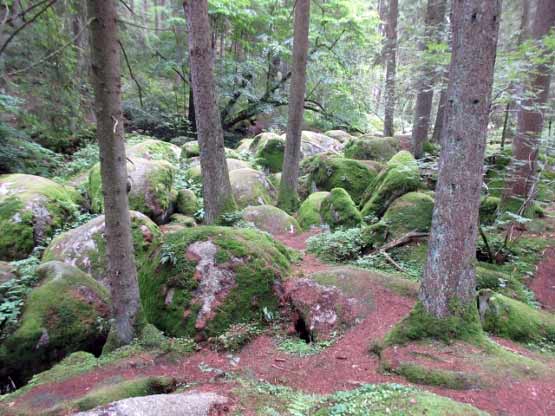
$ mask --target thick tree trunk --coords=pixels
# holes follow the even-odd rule
[[[544,62],[538,65],[533,73],[529,93],[533,94],[532,98],[526,99],[520,104],[518,112],[518,124],[517,133],[512,143],[513,157],[509,170],[509,174],[506,180],[503,205],[510,199],[514,197],[528,199],[532,196],[531,191],[536,180],[537,162],[541,135],[544,124],[544,107],[548,99],[553,61],[551,57],[548,62]],[[531,37],[539,41],[555,26],[555,2],[551,0],[538,0],[536,12],[530,33]]]
[[[219,110],[217,105],[213,67],[213,53],[211,43],[211,32],[208,11],[208,0],[185,0],[183,4],[187,21],[187,26],[189,42],[189,59],[197,130],[200,149],[200,158],[203,182],[203,191],[205,215],[204,220],[208,225],[219,221],[223,213],[235,210],[236,206],[233,197],[225,155],[223,132]]]
[[[476,243],[482,174],[493,79],[501,6],[501,0],[456,0],[452,5],[453,47],[445,119],[445,131],[442,135],[439,173],[427,262],[423,276],[420,299],[426,311],[438,319],[453,315],[455,306],[469,307],[475,303],[475,271]]]
[[[306,90],[306,70],[308,57],[310,13],[310,0],[297,0],[295,13],[293,59],[293,64],[289,97],[288,120],[286,143],[278,203],[280,207],[289,212],[296,210],[299,201],[297,191],[301,150],[302,125],[304,120],[304,102]]]
[[[428,136],[433,98],[433,88],[435,76],[434,71],[434,65],[425,63],[422,68],[422,73],[419,83],[416,101],[412,135],[412,147],[413,153],[416,158],[420,158],[423,153],[423,146]],[[425,22],[426,28],[424,41],[420,42],[419,48],[421,52],[426,51],[428,42],[438,42],[441,31],[441,27],[446,13],[447,0],[428,0]]]
[[[135,335],[140,307],[140,303],[127,194],[127,163],[123,131],[123,118],[121,102],[120,60],[118,40],[116,0],[88,0],[88,13],[93,19],[91,26],[92,76],[95,93],[95,102],[97,122],[97,139],[100,151],[100,161],[102,184],[104,198],[106,250],[114,320],[110,335],[111,347],[129,343]]]
[[[447,87],[441,90],[435,122],[431,142],[440,144],[441,134],[443,129],[445,108],[446,103],[447,99]]]
[[[396,98],[396,69],[397,47],[397,34],[398,12],[398,0],[390,0],[386,26],[386,43],[385,47],[386,61],[386,78],[385,91],[384,136],[389,137],[394,135],[394,117]]]

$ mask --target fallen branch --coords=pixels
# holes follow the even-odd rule
[[[396,262],[394,260],[386,251],[380,251],[380,255],[381,253],[387,261],[391,264],[399,271],[403,273],[407,273],[408,272],[404,269]]]
[[[393,248],[401,246],[409,243],[415,240],[426,238],[429,236],[429,233],[412,231],[403,236],[384,245],[369,254],[383,253]]]

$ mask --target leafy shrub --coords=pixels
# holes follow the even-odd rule
[[[358,257],[361,253],[364,247],[364,242],[361,236],[361,228],[354,228],[350,229],[336,231],[332,233],[330,232],[319,234],[309,238],[307,241],[307,246],[308,252],[316,255],[323,260],[331,262],[339,262],[353,259]]]

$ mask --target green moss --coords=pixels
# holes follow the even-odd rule
[[[179,163],[181,149],[177,146],[171,143],[153,139],[148,137],[147,139],[130,147],[126,152],[128,157],[134,157],[152,160],[164,160],[176,165]]]
[[[497,214],[500,201],[500,198],[491,196],[481,199],[479,215],[481,224],[490,225],[494,223],[497,217]]]
[[[182,147],[181,160],[185,160],[188,159],[192,157],[196,157],[200,156],[200,149],[198,141],[193,141],[185,143]]]
[[[546,341],[555,342],[555,317],[548,313],[533,308],[521,302],[487,290],[483,290],[479,293],[481,316],[484,330],[499,336],[522,342]]]
[[[98,388],[89,393],[85,396],[75,401],[74,406],[82,411],[91,409],[116,401],[132,397],[138,397],[156,394],[165,394],[174,391],[176,387],[176,380],[171,377],[145,377],[137,379],[124,381],[116,384]]]
[[[322,202],[329,194],[329,192],[315,192],[310,195],[301,205],[298,212],[298,220],[300,225],[304,230],[308,229],[312,226],[317,226],[321,225],[322,221],[320,213],[321,206]]]
[[[412,383],[425,385],[442,387],[457,390],[464,390],[474,388],[481,384],[480,378],[475,375],[469,374],[462,372],[446,370],[434,368],[430,368],[414,363],[404,362],[394,369],[389,369],[390,371],[402,376]]]
[[[238,208],[242,209],[250,205],[273,205],[277,196],[275,189],[262,172],[247,168],[230,171],[230,180],[233,192],[233,196]]]
[[[328,224],[331,228],[333,230],[340,227],[347,228],[352,228],[360,225],[362,221],[362,217],[355,204],[348,193],[343,188],[334,188],[326,198],[322,201],[321,208],[321,216],[324,223]]]
[[[365,191],[362,197],[362,217],[373,216],[380,218],[395,199],[409,192],[417,190],[420,185],[420,178],[418,166],[415,159],[409,152],[401,151],[394,156],[388,163],[386,168],[372,181]]]
[[[58,262],[49,262],[40,266],[37,272],[42,278],[42,283],[29,294],[19,328],[0,345],[0,367],[4,376],[12,371],[25,378],[38,370],[46,368],[67,354],[79,350],[91,350],[101,345],[107,334],[110,310],[108,292],[89,276],[74,267]]]
[[[242,217],[244,221],[254,224],[260,230],[268,232],[273,235],[280,235],[299,232],[300,228],[298,222],[284,211],[276,207],[269,205],[260,205],[245,208],[242,213]]]
[[[282,169],[284,157],[285,145],[285,141],[280,138],[271,138],[258,146],[258,149],[255,156],[257,164],[268,170],[272,173],[280,172]]]
[[[509,297],[513,298],[522,302],[528,302],[531,294],[523,282],[513,275],[497,270],[493,266],[491,269],[483,266],[478,266],[476,269],[477,285],[477,290],[486,289],[490,289]]]
[[[177,212],[184,215],[193,216],[199,210],[200,206],[199,202],[194,192],[190,190],[186,189],[179,190],[177,195],[176,206]]]
[[[291,189],[284,183],[280,183],[280,187],[278,197],[278,206],[286,212],[291,214],[297,211],[299,207],[300,203],[299,195],[295,189]]]
[[[413,231],[426,232],[430,230],[432,219],[432,214],[434,206],[434,199],[430,196],[426,194],[418,192],[410,192],[400,197],[394,201],[386,211],[382,220],[387,226],[390,237],[394,239],[398,238],[407,233]]]
[[[2,232],[0,238],[0,260],[12,260],[25,258],[30,254],[34,247],[43,243],[77,214],[77,204],[80,200],[79,196],[75,190],[69,187],[65,187],[47,179],[30,175],[14,174],[12,175],[0,175],[0,187],[3,191],[0,197],[0,228]]]
[[[193,242],[210,240],[218,247],[216,262],[234,273],[236,284],[230,291],[222,304],[218,306],[216,315],[209,322],[205,330],[207,336],[216,336],[224,332],[233,323],[262,320],[264,308],[275,311],[278,304],[273,288],[276,278],[285,276],[291,261],[291,254],[289,250],[266,234],[252,229],[237,229],[213,226],[203,226],[168,234],[162,248],[139,275],[142,304],[148,321],[167,333],[175,336],[193,335],[197,332],[195,323],[201,305],[192,303],[194,292],[198,285],[195,275],[196,262],[186,258],[187,249]],[[173,296],[166,297],[171,289]]]
[[[388,161],[392,157],[400,150],[400,144],[398,139],[390,137],[363,137],[359,138],[353,138],[345,145],[344,153],[347,158],[362,160]]]
[[[435,318],[425,310],[421,302],[416,303],[409,315],[395,326],[384,338],[383,346],[386,347],[393,345],[402,345],[412,341],[427,339],[438,339],[447,342],[457,339],[473,343],[481,342],[484,337],[477,310],[474,304],[463,306],[459,305],[456,301],[453,301],[451,306],[452,316],[442,319]]]
[[[302,175],[308,175],[308,188],[309,192],[314,190],[323,191],[330,191],[334,188],[341,188],[345,189],[357,204],[361,201],[362,196],[367,187],[376,177],[378,173],[377,169],[370,168],[363,163],[358,161],[333,155],[320,154],[306,159],[301,163],[301,169]]]

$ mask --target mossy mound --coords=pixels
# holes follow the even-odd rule
[[[257,228],[275,235],[286,234],[294,234],[300,231],[300,227],[296,219],[292,217],[284,211],[276,207],[269,205],[261,205],[259,206],[251,206],[244,209],[242,215],[243,220],[254,225]]]
[[[281,136],[275,133],[269,132],[265,132],[259,134],[252,139],[251,140],[249,145],[249,149],[250,153],[255,154],[267,141],[272,140],[278,139],[279,140],[283,140],[285,136]]]
[[[109,330],[110,304],[108,292],[92,278],[75,267],[56,261],[42,264],[37,271],[41,284],[33,289],[28,296],[18,329],[4,339],[0,345],[0,378],[3,385],[9,385],[8,377],[12,378],[19,386],[33,374],[48,368],[69,353],[82,350],[99,353],[106,339]]]
[[[72,188],[60,185],[48,179],[36,176],[20,174],[13,174],[9,175],[0,175],[0,260],[13,260],[25,258],[32,252],[33,248],[43,243],[72,218],[77,213],[78,193]]]
[[[146,139],[146,140],[131,146],[125,151],[128,157],[145,159],[150,160],[164,160],[174,165],[178,165],[182,149],[177,145],[159,140],[153,139]]]
[[[282,169],[284,157],[285,145],[285,141],[281,138],[271,138],[259,144],[257,151],[255,155],[257,164],[272,173],[280,172]]]
[[[309,131],[303,131],[301,137],[301,147],[302,157],[305,158],[324,153],[330,152],[336,154],[340,153],[343,149],[343,145],[340,141],[321,133]],[[281,137],[285,138],[285,135]]]
[[[194,192],[188,189],[182,189],[177,192],[176,207],[176,211],[180,214],[192,216],[199,210],[200,206],[199,202]]]
[[[522,302],[529,302],[530,298],[530,293],[523,282],[516,277],[517,273],[506,273],[495,269],[495,265],[481,263],[476,268],[477,290],[489,289]]]
[[[484,330],[499,336],[521,342],[540,342],[544,341],[555,342],[555,315],[535,309],[523,303],[486,289],[479,292],[478,298],[480,314]]]
[[[418,192],[410,192],[398,198],[389,206],[382,219],[388,229],[388,234],[391,239],[398,238],[411,231],[426,232],[430,229],[432,220],[432,214],[434,206],[434,199],[430,196],[424,193]]]
[[[202,226],[166,234],[163,246],[139,274],[142,303],[147,320],[166,333],[175,336],[215,336],[223,334],[233,323],[261,321],[265,311],[276,311],[279,302],[273,287],[287,274],[291,260],[291,252],[267,234],[253,229],[237,229],[225,227]]]
[[[412,155],[406,151],[401,151],[394,156],[387,164],[386,168],[372,181],[362,196],[362,208],[361,212],[363,217],[370,216],[381,218],[393,201],[403,195],[409,192],[416,191],[420,185],[420,178],[418,164]]]
[[[42,262],[57,260],[76,266],[90,275],[104,286],[108,287],[106,248],[104,216],[100,216],[79,227],[61,234],[52,241],[43,254]],[[130,211],[135,257],[137,266],[139,270],[147,263],[152,251],[161,244],[161,233],[157,225],[144,215],[138,212]]]
[[[161,223],[165,222],[171,213],[176,199],[176,192],[173,188],[176,169],[173,165],[164,160],[149,160],[137,158],[129,158],[127,165],[130,189],[128,196],[130,209],[138,211],[148,216],[156,222]],[[98,164],[91,169],[86,189],[93,213],[102,213],[104,204],[100,171],[100,165]]]
[[[241,209],[251,205],[271,205],[274,201],[277,195],[276,189],[262,172],[247,168],[232,170],[229,175],[233,194],[237,206]]]
[[[351,139],[345,146],[344,153],[347,158],[362,160],[371,160],[385,162],[391,159],[395,154],[401,150],[399,139],[388,137],[373,137],[363,136],[363,137]]]
[[[301,227],[306,230],[312,226],[318,226],[322,224],[320,212],[322,201],[331,193],[327,192],[316,192],[309,195],[309,196],[301,205],[298,212],[298,220]]]
[[[480,223],[487,225],[490,225],[494,223],[497,217],[497,214],[500,202],[500,198],[491,196],[489,196],[481,199],[479,214],[480,219]]]
[[[309,192],[322,191],[330,191],[334,188],[341,188],[345,189],[356,203],[360,203],[363,194],[370,184],[374,181],[378,174],[378,171],[369,168],[363,164],[355,160],[343,158],[339,156],[325,154],[314,156],[305,160],[301,164],[301,175],[308,175],[307,179]]]
[[[332,230],[340,227],[347,228],[353,228],[359,226],[363,220],[358,209],[348,193],[343,188],[334,188],[326,198],[321,202],[321,217],[324,223],[330,226]]]

